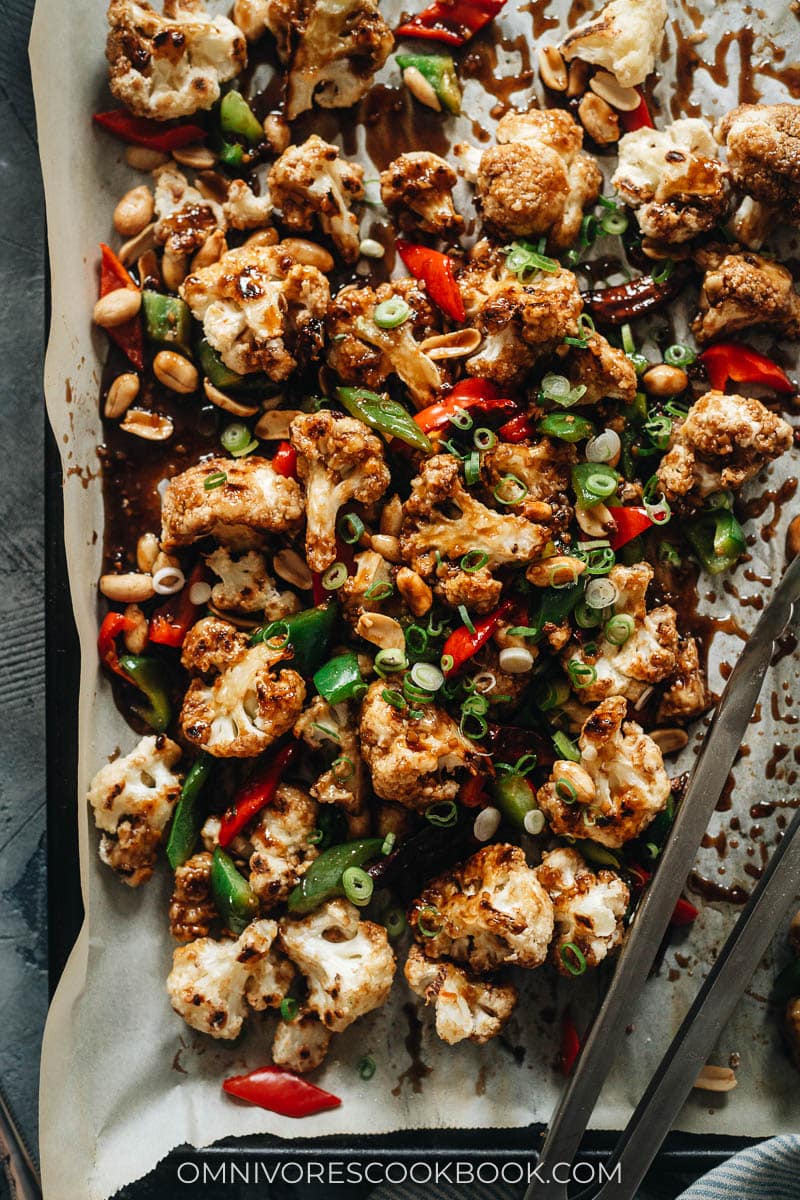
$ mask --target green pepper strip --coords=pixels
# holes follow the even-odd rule
[[[325,851],[313,862],[301,881],[288,896],[288,908],[291,913],[306,914],[331,899],[344,895],[342,876],[349,867],[360,867],[380,855],[384,841],[383,837],[357,840],[331,847]]]
[[[332,705],[354,698],[359,694],[359,690],[365,687],[356,653],[351,651],[337,656],[331,659],[315,672],[313,681],[319,693]]]
[[[407,54],[395,56],[401,71],[411,68],[418,70],[432,87],[443,106],[449,113],[458,114],[461,110],[461,91],[452,57],[448,55],[430,55]]]
[[[591,840],[577,840],[575,845],[585,859],[595,865],[612,868],[619,870],[621,866],[620,859],[604,846]]]
[[[525,637],[535,643],[540,639],[546,625],[560,625],[567,619],[583,596],[585,589],[584,579],[580,578],[574,584],[561,588],[536,589],[533,600],[538,606],[527,628],[535,631]]]
[[[325,605],[305,610],[281,619],[279,624],[288,628],[289,637],[288,644],[293,652],[292,667],[296,668],[304,677],[312,677],[325,661],[337,618],[337,605],[332,601]],[[250,641],[255,644],[263,640],[269,625],[254,631]]]
[[[720,574],[734,565],[746,550],[745,538],[741,527],[733,514],[728,509],[718,509],[712,512],[705,513],[687,525],[686,536],[700,559],[705,569],[712,575]]]
[[[536,427],[539,432],[572,443],[594,436],[596,430],[592,422],[585,418],[571,414],[559,413],[552,413],[540,420]]]
[[[191,341],[191,315],[188,305],[180,298],[144,289],[142,293],[142,304],[146,337],[155,345],[178,348],[188,355],[190,351]]]
[[[220,848],[216,847],[213,855],[210,879],[212,892],[216,907],[226,927],[238,936],[259,914],[259,900],[247,881],[237,869],[231,857]]]
[[[162,733],[167,729],[171,716],[171,705],[167,694],[162,665],[157,659],[128,654],[120,657],[119,664],[138,689],[149,700],[149,705],[138,706],[135,710],[150,727],[158,733]]]
[[[430,440],[420,428],[412,416],[399,402],[366,389],[349,387],[338,387],[336,391],[337,399],[350,415],[359,419],[372,428],[397,438],[408,445],[426,452],[431,452],[433,448]]]
[[[167,858],[173,870],[177,870],[181,866],[190,858],[196,845],[202,823],[198,805],[200,795],[208,779],[213,761],[211,756],[204,754],[194,762],[184,781],[180,797],[175,812],[166,849]]]
[[[496,778],[492,784],[492,794],[496,804],[505,818],[519,829],[524,831],[524,820],[526,815],[536,807],[534,790],[524,776],[510,774]]]
[[[262,141],[264,137],[263,129],[248,103],[239,91],[231,90],[223,98],[220,105],[220,125],[223,134],[230,134],[242,137],[251,145],[255,145]]]

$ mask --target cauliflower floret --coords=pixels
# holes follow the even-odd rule
[[[297,471],[305,487],[306,525],[306,557],[311,570],[323,571],[337,559],[336,522],[339,510],[348,502],[353,500],[368,504],[378,501],[390,483],[390,473],[384,461],[382,442],[362,422],[350,417],[338,417],[327,411],[296,416],[291,424],[290,439],[297,453]]]
[[[624,933],[624,920],[630,897],[628,887],[619,876],[608,870],[592,871],[576,849],[562,847],[545,854],[535,873],[553,902],[555,914],[555,937],[550,949],[550,959],[560,973],[569,976],[573,974],[568,965],[577,965],[575,955],[564,947],[577,947],[589,968],[595,968],[612,952],[620,946]]]
[[[176,0],[165,0],[163,17],[143,0],[112,0],[108,10],[109,32],[105,54],[109,64],[109,85],[113,94],[138,116],[167,120],[211,108],[220,96],[220,84],[231,79],[244,69],[247,63],[246,41],[238,27],[224,16],[209,17],[202,5],[194,0],[182,5]]]
[[[725,488],[739,488],[767,464],[790,448],[793,436],[791,426],[769,410],[757,399],[711,390],[694,403],[684,420],[673,427],[670,448],[657,468],[657,477],[667,499],[671,501],[682,497],[701,498]]]
[[[515,506],[515,513],[547,525],[551,530],[568,526],[572,516],[572,508],[569,498],[570,468],[578,460],[575,445],[543,437],[533,445],[500,442],[482,455],[481,470],[486,497],[493,503],[494,493],[504,477],[514,475],[528,488],[527,494],[520,504]]]
[[[634,87],[642,83],[654,69],[656,57],[662,42],[664,28],[667,18],[666,0],[612,0],[599,14],[571,30],[560,46],[564,58],[569,61],[576,57],[586,62],[603,67],[613,74],[623,87]]]
[[[768,325],[773,332],[783,331],[789,338],[800,338],[800,298],[794,288],[793,277],[787,268],[774,261],[751,252],[733,253],[712,247],[699,253],[696,257],[699,264],[705,271],[699,299],[699,311],[692,324],[692,332],[701,344],[753,326]]]
[[[442,561],[436,566],[433,581],[436,596],[453,609],[463,605],[472,613],[480,615],[490,612],[499,604],[502,588],[502,580],[496,579],[485,565],[476,571],[465,572],[458,564]]]
[[[516,845],[497,843],[483,848],[447,873],[432,881],[412,906],[409,920],[427,956],[436,959],[447,956],[466,963],[475,972],[491,971],[506,963],[532,969],[544,963],[554,927],[553,905],[533,870],[527,866],[523,851]],[[439,930],[434,936],[422,936],[419,921],[429,933]]]
[[[174,887],[169,909],[170,929],[173,937],[180,942],[190,942],[208,935],[212,924],[218,915],[212,895],[210,878],[212,862],[212,854],[202,850],[195,854],[175,871]]]
[[[634,623],[631,632],[622,645],[611,643],[603,631],[595,641],[596,651],[589,654],[585,648],[570,648],[565,652],[564,661],[568,668],[571,664],[590,665],[596,673],[596,678],[586,686],[581,686],[584,680],[571,677],[574,690],[583,702],[593,703],[611,696],[622,696],[633,702],[637,701],[650,685],[666,680],[676,670],[679,640],[674,609],[669,604],[647,610],[645,596],[654,574],[652,567],[645,561],[628,567],[618,564],[611,569],[608,578],[618,591],[613,613],[630,617]]]
[[[336,898],[301,920],[284,919],[280,924],[281,943],[285,952],[305,976],[308,985],[307,1010],[317,1014],[326,1027],[334,1032],[341,1032],[361,1016],[381,1006],[386,1000],[391,989],[396,963],[384,927],[359,918],[358,909],[347,900]]]
[[[657,716],[659,722],[673,718],[687,721],[699,715],[709,707],[711,700],[700,659],[698,645],[693,637],[680,638],[678,649],[676,670],[668,680],[659,705]]]
[[[268,191],[258,197],[247,182],[237,178],[229,184],[227,197],[221,208],[228,226],[234,229],[243,230],[261,229],[269,224],[273,208],[272,199]]]
[[[290,121],[316,104],[325,108],[345,108],[357,103],[371,87],[375,73],[383,66],[394,45],[394,37],[372,0],[299,0],[294,6],[296,31],[294,49],[289,62],[286,89],[286,115]]]
[[[158,847],[181,790],[181,775],[174,770],[181,756],[181,747],[163,735],[151,735],[143,738],[131,752],[102,767],[93,778],[87,798],[94,812],[95,824],[102,832],[99,854],[102,861],[117,871],[124,882],[133,888],[140,885],[152,876]]]
[[[417,408],[422,408],[431,403],[443,383],[437,365],[420,347],[419,343],[436,331],[436,317],[424,293],[412,278],[380,285],[376,290],[365,287],[344,288],[334,299],[329,310],[327,325],[329,366],[347,383],[378,390],[391,375],[396,375],[406,385]],[[404,300],[410,307],[409,318],[395,329],[384,329],[376,325],[372,315],[378,305],[396,297]]]
[[[694,118],[686,118],[674,122],[662,130],[643,128],[627,134],[620,140],[618,165],[611,182],[624,202],[633,208],[643,235],[664,243],[683,243],[725,221],[730,198],[729,171],[718,157],[718,146],[704,121]]]
[[[274,382],[285,381],[301,361],[313,358],[321,348],[321,323],[331,299],[327,279],[317,268],[298,263],[280,246],[244,246],[222,255],[218,262],[194,272],[184,280],[179,291],[196,319],[202,322],[206,338],[230,369],[240,374],[262,371]]]
[[[463,969],[447,962],[438,963],[430,961],[417,946],[412,946],[403,972],[412,991],[434,1007],[436,1033],[447,1044],[455,1044],[466,1039],[482,1045],[500,1033],[515,1007],[518,997],[517,989],[511,985],[499,985],[472,977]]]
[[[327,1053],[332,1036],[331,1032],[314,1013],[302,1011],[294,1021],[279,1021],[272,1044],[272,1057],[274,1064],[301,1073],[309,1072],[321,1065]]]
[[[459,726],[447,713],[430,704],[424,704],[421,717],[411,718],[384,699],[383,692],[394,685],[377,679],[369,688],[362,704],[359,730],[362,755],[371,773],[373,789],[379,797],[422,811],[434,802],[456,799],[462,782],[456,775],[475,768],[477,757],[473,743],[461,733]]]
[[[155,240],[164,247],[165,254],[184,262],[201,247],[212,233],[218,229],[225,230],[227,226],[226,217],[222,207],[213,200],[204,196],[194,187],[190,185],[184,174],[173,166],[167,165],[157,171],[154,198],[156,224],[153,233]]]
[[[201,938],[174,950],[172,970],[167,980],[167,989],[173,1009],[193,1028],[215,1038],[231,1040],[237,1037],[248,1014],[248,1006],[260,1010],[268,1006],[278,1007],[291,984],[294,972],[290,964],[280,958],[273,947],[278,931],[277,922],[261,919],[250,924],[238,940],[215,941],[208,938]]]
[[[313,133],[303,144],[290,146],[273,165],[269,174],[269,187],[273,202],[281,211],[283,222],[290,229],[311,231],[317,221],[322,231],[330,236],[345,262],[353,262],[358,258],[360,239],[358,222],[351,209],[352,203],[364,198],[363,166],[340,158],[339,148],[326,142]]]
[[[335,763],[318,777],[309,792],[319,803],[335,804],[355,816],[363,811],[366,801],[366,783],[364,767],[359,745],[356,720],[352,705],[345,701],[331,707],[322,696],[316,696],[294,725],[294,737],[301,738],[314,750],[327,748],[335,752]]]
[[[225,668],[244,654],[250,644],[246,634],[238,630],[226,620],[213,616],[208,616],[196,622],[187,633],[182,646],[181,661],[182,665],[187,671],[205,676],[210,676],[222,672]]]
[[[358,627],[361,616],[366,613],[380,612],[384,601],[391,594],[394,588],[390,566],[380,554],[370,549],[354,555],[355,570],[343,584],[340,594],[342,598],[342,613],[345,618],[354,628]]]
[[[569,247],[578,235],[586,206],[595,202],[602,186],[602,175],[594,159],[582,149],[583,131],[568,113],[559,109],[533,110],[523,114],[509,113],[499,121],[496,133],[498,145],[483,152],[476,180],[477,194],[485,219],[503,233],[514,237],[547,236],[550,249],[558,252]]]
[[[550,781],[537,791],[538,803],[554,833],[564,836],[590,839],[613,849],[640,835],[666,805],[670,792],[670,781],[664,769],[661,751],[634,721],[625,722],[628,702],[620,695],[602,701],[584,724],[579,741],[581,765],[562,761],[554,762]]]
[[[728,163],[736,185],[741,191],[774,208],[779,219],[800,223],[800,109],[797,104],[781,103],[776,105],[748,104],[740,105],[725,116],[715,129],[716,138],[726,147]]]
[[[226,547],[219,547],[205,558],[206,564],[221,581],[213,586],[210,599],[217,609],[253,613],[263,613],[266,621],[279,620],[299,610],[300,602],[292,591],[279,591],[274,578],[270,574],[263,554],[251,550],[235,559]]]
[[[318,806],[307,794],[297,787],[283,784],[278,787],[275,797],[264,809],[248,837],[254,850],[249,860],[250,885],[268,910],[285,899],[320,852],[309,841],[309,836],[316,827]]]
[[[259,457],[249,456],[241,459],[215,458],[198,463],[170,480],[162,499],[162,548],[168,552],[208,536],[229,546],[242,547],[262,544],[264,534],[282,532],[296,528],[303,514],[302,491],[295,480],[278,474],[269,461]],[[206,489],[203,482],[224,473],[225,479],[221,485]]]
[[[601,335],[595,332],[586,337],[586,347],[570,348],[567,363],[567,373],[573,387],[582,386],[587,389],[580,399],[580,405],[594,404],[603,399],[616,399],[628,404],[634,401],[637,390],[637,377],[635,367],[629,356],[621,350],[614,347]]]
[[[268,31],[277,38],[282,37],[279,47],[280,58],[285,61],[289,40],[292,30],[290,4],[285,0],[235,0],[233,7],[233,19],[248,41],[256,41]]]
[[[416,151],[399,155],[380,175],[381,197],[386,208],[397,211],[400,225],[409,228],[415,227],[435,235],[457,235],[464,229],[464,219],[454,210],[452,190],[457,181],[456,173],[445,159],[429,151]]]

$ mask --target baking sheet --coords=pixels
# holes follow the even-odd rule
[[[67,559],[83,662],[79,702],[78,822],[85,923],[56,995],[45,1035],[42,1072],[41,1151],[46,1200],[103,1199],[151,1169],[172,1147],[188,1142],[200,1147],[225,1136],[268,1133],[295,1138],[337,1133],[366,1134],[413,1128],[518,1126],[547,1119],[561,1084],[552,1066],[559,1046],[555,1015],[569,998],[579,1025],[587,1021],[603,983],[600,975],[574,983],[555,979],[549,970],[518,974],[523,996],[502,1043],[445,1047],[432,1033],[430,1015],[422,1012],[420,1032],[402,977],[397,979],[390,1004],[336,1038],[319,1082],[345,1098],[342,1108],[299,1123],[223,1100],[218,1081],[226,1074],[267,1060],[273,1018],[252,1017],[248,1033],[232,1046],[193,1034],[170,1009],[164,988],[173,949],[166,922],[169,882],[165,869],[138,892],[124,888],[100,862],[83,795],[93,774],[115,749],[129,750],[136,738],[118,715],[96,662],[97,590],[101,551],[102,501],[95,445],[102,439],[96,403],[104,338],[90,330],[98,242],[109,235],[112,206],[132,180],[117,145],[93,131],[88,114],[104,103],[105,4],[100,0],[38,0],[31,49],[47,207],[52,277],[52,323],[46,370],[47,409],[63,459]],[[681,1114],[680,1128],[698,1133],[766,1135],[799,1127],[798,1079],[780,1049],[777,1015],[764,1002],[776,967],[770,955],[722,1036],[714,1062],[740,1055],[739,1088],[720,1101],[695,1093]],[[722,863],[714,846],[700,854],[700,872],[721,885],[752,886],[744,866],[759,862],[759,842],[747,836],[756,823],[768,847],[776,840],[781,809],[795,794],[792,752],[777,762],[774,744],[796,744],[794,702],[800,684],[798,655],[786,655],[775,667],[775,703],[762,702],[737,773],[730,812],[719,814],[712,836],[738,818],[742,830]],[[693,928],[672,941],[658,979],[651,981],[595,1114],[595,1128],[621,1128],[737,912],[730,904],[710,904]],[[758,530],[773,515],[769,504],[753,532],[752,561],[732,575],[733,593],[711,584],[701,606],[744,630],[753,624],[761,596],[781,568],[783,524],[767,542]],[[517,75],[533,41],[533,18],[548,19],[550,41],[566,26],[567,4],[508,6],[498,22],[507,39],[498,51],[496,75]],[[670,22],[707,35],[695,50],[711,63],[724,32],[743,23],[739,4],[703,2],[703,29],[697,30],[697,9],[670,4]],[[700,66],[692,97],[712,119],[737,99],[738,46],[730,42],[727,61],[733,86],[727,90]],[[798,19],[784,7],[758,19],[758,29],[790,53],[797,44]],[[724,665],[736,658],[740,633],[715,638],[711,683],[719,691]],[[493,101],[468,79],[464,111],[488,129]],[[754,496],[775,488],[798,467],[788,459],[749,489]],[[361,1082],[353,1065],[369,1049],[379,1066],[371,1082]],[[766,100],[789,98],[778,80],[758,77]],[[657,95],[670,99],[673,56],[667,54]],[[419,1036],[419,1057],[431,1071],[420,1081],[408,1051]],[[753,803],[777,804],[774,817],[751,819]],[[461,119],[450,140],[472,140],[471,120]],[[517,107],[526,108],[534,93],[527,86],[509,97]],[[757,35],[752,59],[776,57]],[[383,11],[393,21],[403,4],[386,4]],[[784,956],[782,937],[774,945],[775,962]]]

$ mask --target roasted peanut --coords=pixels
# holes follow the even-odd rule
[[[556,555],[532,564],[528,568],[526,574],[527,579],[535,586],[545,587],[550,586],[563,586],[575,579],[586,570],[586,564],[577,558],[565,555]]]
[[[433,360],[441,360],[465,357],[472,354],[482,342],[482,335],[477,329],[466,329],[454,330],[448,333],[433,335],[423,340],[419,346],[420,350]]]
[[[213,201],[221,205],[228,199],[229,183],[219,172],[212,170],[199,172],[195,180],[195,185],[197,189],[205,199]]]
[[[786,542],[787,557],[793,558],[800,553],[800,514],[792,519],[787,529]]]
[[[284,440],[289,438],[291,424],[295,417],[302,415],[301,410],[289,410],[280,409],[268,411],[261,416],[254,429],[255,436],[266,440]]]
[[[590,89],[603,99],[616,110],[626,112],[634,111],[639,105],[640,97],[635,88],[622,86],[610,72],[601,69],[593,75],[589,83]]]
[[[153,249],[149,249],[140,255],[137,261],[137,274],[143,288],[150,288],[154,290],[161,290],[162,281],[159,261]]]
[[[302,590],[306,590],[312,587],[312,573],[303,558],[294,550],[287,548],[276,553],[273,558],[273,569],[278,577]]]
[[[99,298],[94,306],[93,319],[96,324],[104,328],[111,328],[121,325],[135,317],[141,308],[141,292],[136,288],[132,286],[116,289]]]
[[[143,653],[148,643],[148,621],[138,604],[129,604],[125,610],[124,616],[132,623],[132,627],[126,630],[123,636],[124,644],[129,653],[139,655]]]
[[[599,145],[607,145],[618,141],[620,137],[620,124],[618,115],[607,102],[598,95],[590,91],[584,95],[578,106],[578,116],[582,125],[591,138]]]
[[[594,538],[605,538],[615,528],[613,516],[606,505],[601,502],[588,508],[579,504],[575,505],[575,514],[577,522],[583,532]]]
[[[384,649],[395,649],[402,650],[405,646],[405,636],[402,626],[394,619],[382,613],[364,612],[360,616],[355,628],[356,633],[372,644]]]
[[[701,1070],[692,1087],[696,1089],[718,1092],[727,1092],[733,1090],[737,1085],[736,1074],[732,1068],[706,1064]]]
[[[110,600],[122,603],[136,603],[148,600],[155,594],[151,575],[144,573],[136,573],[132,572],[124,574],[107,574],[100,577],[99,584],[100,592]]]
[[[279,240],[279,236],[276,230],[271,228],[259,230],[253,233],[247,238],[243,244],[246,247],[264,247],[273,246],[277,244]]]
[[[416,67],[410,66],[403,71],[403,80],[405,85],[414,97],[422,104],[436,111],[441,111],[441,103],[432,85]]]
[[[138,538],[136,553],[138,567],[141,571],[152,573],[153,567],[160,551],[160,544],[157,535],[152,532],[147,532]]]
[[[262,125],[266,141],[273,154],[280,155],[287,149],[291,141],[291,132],[288,122],[277,113],[269,113],[264,119]]]
[[[371,536],[371,548],[389,562],[398,564],[401,560],[399,542],[397,537],[381,534]]]
[[[104,415],[107,419],[114,420],[123,416],[139,394],[140,384],[138,376],[133,373],[125,373],[116,377],[111,384],[108,391],[104,407]]]
[[[396,582],[398,590],[414,616],[419,617],[428,612],[432,606],[433,600],[432,590],[425,582],[417,572],[407,567],[402,567],[397,571]]]
[[[399,536],[402,525],[402,503],[399,496],[395,493],[383,507],[380,518],[380,533],[395,537]]]
[[[568,785],[567,790],[574,793],[574,801],[580,804],[588,805],[595,799],[596,791],[594,782],[586,769],[579,764],[568,760],[558,760],[552,766],[552,778],[556,786],[557,793],[560,782]]]
[[[140,234],[152,220],[154,209],[154,202],[153,195],[149,187],[143,184],[136,187],[124,194],[118,202],[113,214],[113,222],[115,230],[123,237],[130,238]]]
[[[207,399],[218,407],[237,416],[245,418],[255,415],[258,411],[258,406],[244,405],[235,400],[214,386],[208,378],[204,378],[203,383],[204,391]]]
[[[560,51],[555,46],[549,45],[541,47],[538,52],[538,59],[540,76],[545,86],[554,91],[563,92],[567,89],[568,74],[566,65]]]
[[[169,155],[161,151],[142,146],[131,145],[126,148],[125,154],[126,162],[131,168],[145,172],[150,172],[166,164],[169,160]]]
[[[176,254],[166,248],[162,257],[161,267],[163,279],[166,286],[170,291],[177,292],[187,275],[189,263],[188,255]]]
[[[675,727],[651,730],[650,736],[664,755],[677,752],[685,747],[688,743],[688,734],[681,728]]]
[[[332,255],[324,248],[306,239],[289,237],[282,240],[279,244],[279,248],[285,251],[300,264],[315,267],[325,275],[333,269],[334,263]]]
[[[197,370],[189,360],[173,351],[169,350],[162,350],[155,357],[153,361],[153,370],[156,377],[164,386],[179,394],[189,394],[197,390],[199,383],[199,378]]]
[[[144,254],[153,250],[157,245],[154,234],[156,222],[151,221],[135,236],[122,245],[118,256],[121,262],[126,266],[135,259]]]
[[[583,94],[586,90],[588,83],[590,69],[589,64],[579,59],[574,59],[569,66],[566,94],[568,98],[573,99]]]
[[[222,255],[226,252],[228,248],[224,233],[221,229],[215,229],[194,256],[191,263],[192,271],[195,271],[218,262]]]
[[[217,157],[210,149],[200,142],[196,142],[173,150],[172,155],[175,161],[194,170],[210,170],[216,165]]]
[[[657,364],[646,371],[642,377],[642,383],[647,393],[656,396],[673,396],[685,390],[689,382],[688,375],[683,369],[665,364]]]
[[[120,426],[122,431],[147,440],[164,441],[171,437],[174,431],[173,421],[166,415],[146,410],[131,408],[126,414]]]

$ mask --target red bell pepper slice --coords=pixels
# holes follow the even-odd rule
[[[653,527],[653,523],[644,507],[638,506],[621,507],[617,506],[610,509],[616,526],[615,530],[609,537],[609,543],[612,550],[616,551],[636,537]]]
[[[466,317],[463,300],[454,275],[454,262],[449,256],[426,246],[408,242],[402,239],[397,239],[396,244],[397,251],[407,269],[413,277],[425,283],[428,295],[448,317],[462,323]]]
[[[498,430],[498,437],[505,442],[517,444],[533,436],[535,432],[534,422],[526,415],[521,413],[502,425]]]
[[[106,667],[127,681],[132,682],[129,676],[119,664],[116,639],[121,635],[132,630],[135,626],[135,622],[121,613],[114,611],[107,613],[99,629],[97,642],[99,655],[102,662]]]
[[[300,1118],[340,1106],[341,1099],[288,1070],[274,1066],[264,1066],[244,1075],[230,1077],[223,1082],[223,1090],[228,1094],[283,1116],[295,1118]]]
[[[126,143],[138,145],[166,153],[204,139],[207,133],[203,127],[191,123],[169,124],[135,116],[124,110],[113,110],[93,114],[93,121]]]
[[[687,926],[693,923],[699,914],[699,910],[688,901],[681,897],[677,901],[676,906],[670,921],[670,924],[675,927]]]
[[[652,874],[639,864],[631,862],[626,865],[626,872],[630,876],[631,888],[634,894],[639,894],[644,891],[652,878]]]
[[[272,459],[272,468],[280,475],[289,478],[297,479],[297,452],[290,442],[286,441],[282,441]]]
[[[580,1052],[581,1046],[580,1035],[568,1009],[562,1014],[560,1062],[562,1072],[566,1077],[571,1073]]]
[[[461,804],[468,808],[474,808],[480,806],[486,798],[484,789],[486,781],[485,777],[481,775],[473,775],[462,786],[460,790],[458,799]]]
[[[487,643],[504,619],[514,608],[513,600],[505,600],[492,613],[473,624],[474,632],[469,630],[467,626],[463,625],[448,636],[443,646],[443,656],[448,655],[452,657],[453,665],[444,673],[448,677],[455,673]]]
[[[618,115],[623,128],[626,133],[635,131],[642,128],[654,128],[654,122],[648,106],[641,89],[636,88],[640,98],[639,105],[631,111],[619,111]]]
[[[723,391],[728,381],[765,384],[777,392],[785,394],[794,393],[796,389],[784,371],[770,359],[747,346],[735,343],[717,343],[700,354],[699,359],[704,365],[712,389]]]
[[[505,0],[434,0],[433,4],[396,29],[398,36],[414,37],[438,41],[457,46],[462,45],[496,16],[504,6]]]
[[[246,784],[237,793],[231,806],[225,813],[222,819],[218,836],[219,846],[226,847],[243,830],[262,808],[266,807],[273,800],[284,771],[297,750],[297,742],[292,742],[282,748],[270,758],[269,762]]]
[[[172,596],[151,615],[149,627],[149,640],[155,643],[177,648],[181,647],[189,630],[197,618],[197,614],[204,606],[195,604],[189,599],[193,584],[203,581],[205,571],[202,563],[198,563],[181,591]]]
[[[123,351],[131,362],[139,371],[144,368],[144,352],[141,319],[137,316],[122,324],[106,329],[107,334]],[[100,297],[123,287],[137,287],[135,282],[111,248],[101,242]]]
[[[414,419],[423,431],[427,433],[446,427],[452,416],[459,411],[476,409],[483,413],[512,410],[517,407],[514,400],[501,396],[496,386],[490,380],[476,379],[468,379],[457,384],[446,398],[422,410],[414,415]]]

